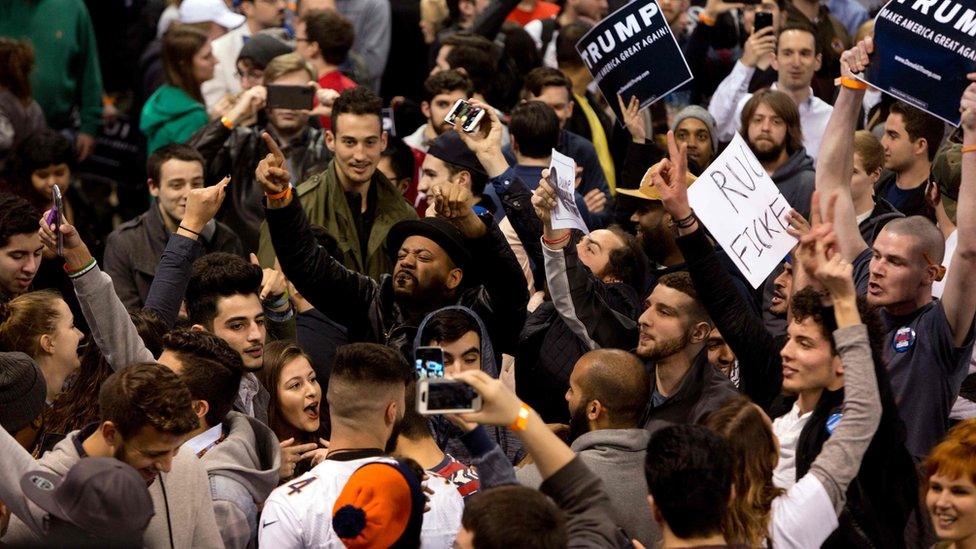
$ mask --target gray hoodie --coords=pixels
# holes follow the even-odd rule
[[[475,320],[479,328],[479,336],[481,344],[481,370],[490,376],[497,379],[500,373],[489,337],[485,336],[487,331],[480,317],[472,309],[462,306],[448,306],[428,314],[420,324],[414,342],[414,349],[423,345],[422,335],[428,322],[432,316],[440,311],[449,310],[458,310],[467,314]],[[464,464],[471,464],[471,457],[468,451],[458,438],[463,434],[461,430],[440,416],[431,416],[431,426],[433,437],[442,450]],[[491,439],[499,445],[511,463],[516,464],[525,456],[521,441],[506,428],[494,426],[485,426]]]
[[[209,477],[214,510],[225,547],[230,548],[256,547],[260,508],[279,481],[280,454],[278,441],[271,429],[256,419],[237,412],[231,412],[223,423],[225,438],[206,452],[200,459]]]
[[[170,473],[160,473],[148,488],[151,496],[155,512],[144,535],[144,546],[148,548],[168,549],[172,546],[177,549],[190,548],[224,548],[217,526],[205,470],[196,456],[189,452],[179,452],[173,459]],[[36,461],[36,469],[49,471],[62,476],[83,457],[81,444],[94,430],[97,425],[92,425],[82,430],[70,433],[52,449]],[[2,541],[13,545],[37,543],[37,537],[26,524],[13,516],[8,531]]]
[[[617,524],[624,528],[629,537],[637,539],[646,547],[655,547],[661,544],[662,537],[659,527],[654,520],[647,498],[649,493],[644,474],[646,450],[651,433],[645,429],[636,428],[632,429],[606,429],[591,431],[580,436],[571,444],[571,449],[576,453],[589,470],[602,480],[610,500]],[[517,470],[516,477],[522,485],[536,489],[542,484],[542,478],[534,463]]]
[[[786,162],[772,174],[771,178],[792,208],[808,219],[810,215],[812,194],[815,184],[815,173],[814,162],[807,154],[805,148],[800,148],[789,157]]]

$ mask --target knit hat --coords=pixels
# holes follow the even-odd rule
[[[9,433],[14,434],[32,422],[44,409],[46,398],[46,382],[40,369],[31,357],[21,352],[2,352],[0,356],[0,426]]]
[[[705,124],[709,132],[713,153],[717,154],[718,150],[718,140],[716,130],[716,123],[712,115],[703,107],[696,105],[691,105],[679,111],[675,117],[671,127],[671,131],[675,131],[681,122],[687,118],[693,118],[699,120]]]
[[[262,31],[248,39],[244,44],[237,59],[238,61],[246,59],[250,61],[252,66],[259,70],[264,70],[270,61],[276,57],[290,53],[294,50],[292,47],[275,37]]]
[[[387,247],[392,257],[395,258],[402,244],[408,237],[416,235],[426,237],[440,246],[457,266],[463,270],[471,265],[472,257],[466,246],[465,240],[459,229],[452,223],[446,219],[435,217],[399,221],[389,230],[387,238]]]
[[[487,176],[487,173],[475,154],[461,139],[459,135],[453,129],[445,132],[432,141],[426,153],[447,163]]]
[[[425,503],[424,493],[418,475],[403,462],[374,462],[364,465],[355,471],[346,484],[333,507],[332,527],[347,548],[398,547],[418,547]]]

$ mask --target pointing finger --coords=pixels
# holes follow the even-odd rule
[[[285,159],[283,154],[275,140],[266,132],[262,132],[262,138],[264,141],[278,166],[284,165]]]

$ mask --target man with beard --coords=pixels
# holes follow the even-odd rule
[[[864,89],[853,82],[853,74],[859,73],[868,65],[873,43],[866,39],[842,55],[842,86],[827,130],[832,138],[824,143],[816,178],[817,191],[824,206],[835,200],[833,224],[842,258],[852,262],[858,293],[867,295],[868,303],[878,307],[887,332],[882,350],[899,410],[907,428],[907,447],[916,459],[922,458],[947,433],[949,412],[966,375],[974,343],[973,321],[976,310],[976,234],[976,107],[976,72],[967,76],[971,83],[963,93],[960,106],[963,141],[962,171],[957,206],[957,243],[948,272],[941,266],[945,249],[944,236],[932,222],[920,215],[892,220],[883,228],[869,249],[859,230],[850,188],[853,160],[851,152]],[[932,299],[932,284],[945,278],[942,299]]]
[[[257,167],[257,178],[261,181],[262,166],[274,162],[278,175],[285,175],[280,190],[295,194],[309,222],[324,228],[339,241],[341,254],[339,260],[343,266],[353,271],[377,278],[390,272],[392,265],[390,250],[386,246],[388,232],[398,221],[416,218],[416,214],[399,191],[376,167],[387,144],[387,134],[382,128],[381,112],[383,100],[368,88],[361,86],[342,93],[333,104],[332,129],[325,132],[327,148],[335,155],[324,171],[299,184],[292,174],[297,172],[277,144],[267,146],[269,152]],[[258,258],[263,266],[272,267],[277,244],[273,249],[267,222],[261,224]],[[265,143],[275,143],[269,135]]]
[[[371,462],[395,462],[385,456],[394,449],[405,408],[405,398],[416,398],[405,394],[405,388],[414,375],[407,362],[393,350],[383,345],[363,343],[347,345],[338,350],[332,369],[327,393],[332,429],[328,456],[308,473],[273,491],[263,508],[258,544],[267,547],[312,547],[331,546],[340,543],[332,522],[333,506],[347,480],[361,466]],[[423,522],[421,538],[426,546],[447,547],[459,530],[463,505],[461,494],[441,477],[430,477],[425,486],[431,491],[430,508]]]
[[[811,157],[815,157],[818,153],[832,107],[814,94],[811,85],[815,74],[821,65],[820,45],[815,36],[815,32],[809,25],[792,23],[781,27],[776,39],[776,54],[771,67],[777,71],[777,81],[769,88],[786,94],[798,112],[798,124],[802,129],[802,136],[798,128],[796,135]],[[718,87],[707,108],[717,121],[718,137],[720,141],[729,141],[736,131],[743,131],[752,121],[739,113],[744,113],[746,102],[752,97],[748,92],[750,80],[756,71],[756,67],[747,67],[741,59]]]
[[[424,93],[420,107],[422,113],[427,118],[427,122],[419,127],[414,132],[403,139],[413,149],[426,153],[432,141],[449,129],[453,127],[443,120],[457,101],[470,99],[472,91],[472,83],[463,72],[456,70],[448,70],[438,72],[428,77],[424,83]]]
[[[634,481],[642,476],[647,445],[650,435],[639,423],[647,405],[650,388],[650,379],[644,366],[633,354],[618,349],[602,349],[589,352],[581,357],[573,368],[565,398],[570,412],[570,434],[571,448],[597,477],[601,478],[606,487],[618,523],[624,526],[629,538],[638,540],[648,548],[660,544],[661,534],[655,522],[646,520],[650,511],[647,500],[648,491],[645,483]],[[543,479],[535,465],[528,465],[515,472],[520,483],[531,488],[538,488]]]
[[[430,312],[448,305],[464,305],[475,311],[485,322],[494,347],[512,355],[524,320],[528,294],[521,269],[511,249],[489,214],[478,216],[472,208],[474,201],[470,190],[458,184],[442,183],[429,189],[436,218],[399,221],[383,239],[395,263],[392,275],[386,274],[374,278],[349,269],[316,243],[306,213],[293,197],[284,157],[267,134],[265,139],[273,153],[259,163],[256,176],[267,194],[266,213],[273,246],[285,274],[307,301],[334,321],[346,327],[351,341],[368,341],[391,345],[410,360],[413,339],[420,321]],[[341,133],[363,124],[364,115],[339,114],[334,119]],[[370,240],[372,247],[380,249],[375,231]],[[375,131],[379,133],[379,118],[375,116]],[[390,219],[390,212],[383,211],[382,219]],[[357,88],[345,94],[363,93]],[[342,155],[337,153],[336,164],[340,164]]]
[[[225,223],[240,237],[246,252],[257,252],[259,245],[259,227],[264,218],[260,200],[262,193],[260,186],[254,180],[254,168],[268,150],[259,136],[264,131],[269,132],[280,145],[294,172],[293,185],[301,182],[326,168],[333,155],[325,145],[325,131],[308,126],[309,116],[307,111],[278,108],[266,108],[266,87],[258,85],[252,87],[242,94],[235,105],[223,117],[214,120],[199,130],[188,142],[191,147],[196,148],[205,160],[205,173],[207,181],[212,184],[227,175],[232,176],[233,184],[227,189],[230,195],[219,217]],[[314,79],[315,70],[296,53],[289,53],[274,58],[263,67],[264,83],[271,85],[305,85]],[[267,114],[265,123],[248,125],[247,121],[255,118],[262,111]],[[269,37],[252,38],[249,44],[257,40],[274,40]]]
[[[804,143],[799,113],[793,100],[783,92],[772,90],[762,90],[753,95],[744,105],[741,115],[743,134],[750,148],[789,204],[805,218],[809,218],[811,198],[815,176],[813,160],[808,156]]]
[[[87,457],[114,457],[137,470],[148,487],[155,512],[143,536],[144,547],[223,547],[213,510],[207,475],[201,463],[192,452],[177,452],[187,437],[198,425],[189,390],[176,374],[160,364],[145,363],[130,366],[109,376],[102,384],[98,396],[101,421],[69,434],[35,463],[38,469],[64,476],[74,464]],[[26,524],[13,517],[3,541],[14,546],[35,544],[37,540]],[[11,451],[12,439],[4,436],[0,441],[0,455]],[[17,445],[16,452],[24,451]]]

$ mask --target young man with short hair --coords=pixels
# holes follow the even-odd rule
[[[333,505],[348,478],[362,465],[373,462],[393,462],[387,455],[393,448],[405,408],[405,387],[414,374],[406,361],[395,351],[386,346],[368,343],[355,343],[340,348],[336,355],[327,392],[332,428],[328,456],[309,472],[273,491],[262,510],[259,545],[270,547],[320,546],[340,543],[332,522]],[[424,543],[444,547],[452,542],[459,528],[463,502],[457,490],[440,477],[430,477],[426,484],[431,491],[430,510],[425,517],[421,537]]]
[[[643,471],[647,444],[650,434],[639,424],[647,406],[650,384],[646,368],[633,354],[617,349],[598,349],[583,355],[573,368],[565,396],[570,411],[569,436],[570,446],[594,474],[601,478],[606,488],[618,520],[630,537],[636,539],[646,546],[658,545],[660,533],[655,524],[647,520],[650,510],[647,504],[647,488],[633,482]],[[522,485],[538,488],[542,480],[536,467],[528,464],[519,470],[516,475]]]
[[[781,27],[777,34],[774,60],[772,66],[777,72],[777,80],[769,89],[785,93],[796,107],[801,130],[796,130],[808,155],[816,159],[832,107],[814,94],[811,83],[817,70],[821,67],[822,51],[813,29],[805,24],[789,24]],[[745,129],[751,118],[740,116],[752,94],[748,92],[750,79],[756,69],[745,65],[741,59],[717,88],[708,106],[708,110],[716,119],[719,141],[730,141],[736,131],[746,134]]]
[[[159,361],[180,376],[190,391],[199,424],[190,434],[182,449],[199,457],[208,474],[211,494],[224,546],[228,548],[256,547],[260,508],[278,482],[281,457],[274,432],[260,421],[231,410],[237,400],[244,364],[224,341],[212,334],[198,331],[175,330],[165,335]],[[213,360],[218,355],[222,360]]]
[[[111,276],[117,293],[129,309],[141,308],[145,303],[161,256],[172,234],[177,232],[184,218],[189,192],[204,186],[204,159],[193,147],[181,144],[172,144],[160,148],[151,155],[147,163],[149,193],[157,199],[145,213],[132,220],[122,224],[107,237],[104,262],[105,272]],[[243,251],[240,239],[224,224],[211,220],[199,232],[199,237],[206,251],[221,251],[241,255]]]
[[[945,124],[940,120],[910,105],[899,101],[892,105],[885,125],[881,143],[884,148],[884,166],[889,172],[876,184],[876,193],[906,216],[921,215],[935,222],[935,216],[925,197],[930,181],[931,166],[944,136]]]
[[[144,363],[130,366],[112,374],[102,383],[98,397],[101,421],[71,433],[35,463],[42,469],[62,476],[75,464],[87,457],[115,457],[136,469],[148,487],[155,511],[143,538],[144,544],[151,547],[222,547],[204,468],[192,452],[178,452],[182,444],[198,424],[187,388],[178,376],[160,364]],[[13,518],[4,542],[16,544],[36,541],[26,524]],[[12,438],[0,433],[0,453],[23,452],[20,447],[12,448]]]
[[[879,232],[889,221],[905,216],[887,200],[876,193],[876,188],[882,176],[886,155],[884,147],[874,135],[866,130],[859,130],[854,134],[853,147],[853,174],[851,180],[851,192],[859,230],[867,245],[872,245]]]
[[[457,101],[470,99],[472,92],[472,84],[470,80],[463,72],[456,70],[445,70],[431,75],[425,80],[423,88],[424,92],[420,106],[421,111],[427,119],[426,123],[417,128],[414,132],[402,139],[411,147],[426,154],[431,142],[446,131],[453,127],[443,120]]]
[[[392,267],[385,241],[391,227],[399,221],[416,218],[416,214],[397,189],[376,169],[388,138],[381,124],[382,100],[368,88],[358,87],[344,92],[333,104],[333,128],[325,132],[327,148],[335,155],[324,171],[294,186],[293,191],[310,223],[322,226],[340,242],[342,254],[339,259],[345,268],[376,278],[388,273]],[[259,257],[262,265],[269,267],[274,263],[275,250],[265,221],[261,226]],[[287,168],[289,186],[295,169],[283,165],[281,169]],[[275,158],[271,153],[261,161],[266,163]],[[257,169],[259,182],[261,167],[260,163]]]
[[[593,145],[587,140],[568,130],[566,126],[572,117],[575,105],[571,82],[561,71],[551,68],[542,67],[531,70],[524,80],[521,94],[523,101],[540,101],[553,109],[559,120],[560,133],[556,150],[561,153],[574,159],[578,167],[582,169],[582,181],[578,190],[584,199],[591,217],[600,227],[606,226],[611,218],[612,204],[611,189],[615,188],[615,175],[613,159],[608,155],[600,157]]]
[[[44,247],[37,232],[37,220],[41,215],[24,199],[13,194],[0,193],[0,301],[5,301],[24,293],[29,289],[40,266]]]
[[[662,547],[723,547],[727,545],[722,526],[728,512],[733,486],[733,457],[726,441],[698,424],[666,426],[652,435],[647,448],[645,474],[649,494],[647,499],[652,509],[652,517],[659,525],[663,534]]]
[[[302,15],[295,24],[296,42],[296,51],[311,64],[316,71],[317,77],[312,79],[316,81],[321,89],[329,89],[341,94],[345,90],[355,88],[357,84],[341,72],[340,68],[346,61],[355,38],[352,24],[335,10],[312,10]],[[321,116],[320,120],[321,126],[324,130],[332,129],[330,116]]]
[[[971,290],[976,281],[976,156],[964,153],[957,211],[957,245],[947,274],[941,268],[945,247],[944,236],[931,221],[919,215],[891,221],[881,230],[870,249],[861,236],[849,188],[852,161],[851,144],[864,90],[842,86],[828,128],[832,139],[825,142],[816,182],[822,204],[836,199],[833,223],[841,256],[853,263],[855,280],[860,294],[867,294],[868,303],[878,307],[887,331],[883,352],[893,391],[908,432],[907,447],[914,457],[921,460],[947,431],[950,409],[966,374],[974,342],[973,319],[976,312],[976,294]],[[976,83],[970,83],[961,99],[963,146],[976,146]],[[844,53],[842,60],[842,77],[850,78],[868,65],[873,42],[866,40]],[[932,299],[932,284],[945,276],[945,285],[941,299]],[[931,144],[920,138],[914,145],[920,155]],[[976,82],[976,75],[969,74],[968,79]]]

